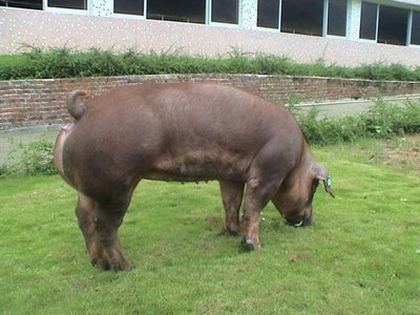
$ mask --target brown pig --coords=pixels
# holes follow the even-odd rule
[[[226,217],[224,232],[234,235],[242,233],[244,245],[254,250],[260,248],[259,231],[260,213],[270,199],[289,224],[297,226],[310,224],[312,220],[312,200],[319,181],[323,181],[326,190],[331,193],[330,177],[324,167],[316,163],[307,143],[294,117],[284,108],[244,91],[231,87],[209,83],[181,83],[177,84],[148,84],[115,88],[86,102],[84,91],[75,91],[70,94],[67,105],[74,122],[64,127],[57,138],[55,150],[55,165],[66,182],[77,190],[79,195],[76,213],[92,263],[104,269],[129,270],[129,264],[123,254],[117,232],[129,205],[134,189],[141,179],[172,181],[188,181],[219,180]],[[243,202],[243,215],[240,223],[239,209]]]

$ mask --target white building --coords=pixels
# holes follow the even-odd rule
[[[227,53],[234,48],[244,52],[260,52],[286,56],[302,62],[312,62],[321,58],[329,62],[345,65],[376,62],[398,62],[412,66],[420,66],[420,0],[261,0],[67,0],[0,0],[0,54],[14,53],[24,44],[47,47],[56,46],[65,46],[80,49],[95,47],[118,50],[133,49],[144,51],[165,51],[179,49],[191,54],[214,55]]]

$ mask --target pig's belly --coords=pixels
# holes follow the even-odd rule
[[[164,156],[154,163],[152,168],[142,178],[155,180],[174,181],[183,181],[222,180],[242,181],[246,179],[246,174],[249,167],[249,160],[241,156],[236,155],[223,152],[213,153],[195,152],[176,156]]]

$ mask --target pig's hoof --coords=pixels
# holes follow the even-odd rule
[[[243,237],[242,242],[244,248],[250,251],[255,251],[260,249],[261,247],[259,243],[254,242],[250,239],[248,239],[245,237]]]
[[[129,262],[124,258],[114,259],[95,258],[91,260],[92,267],[93,266],[97,267],[105,271],[111,271],[109,270],[116,271],[127,271],[131,270],[131,266]]]
[[[131,264],[126,260],[124,259],[123,261],[119,262],[116,269],[113,270],[120,271],[130,271],[132,268]]]
[[[236,230],[232,229],[228,227],[225,227],[217,234],[221,236],[223,235],[228,236],[233,236],[235,237],[239,235],[239,232]]]

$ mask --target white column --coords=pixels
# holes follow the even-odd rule
[[[322,35],[324,37],[326,37],[328,33],[328,16],[329,2],[328,0],[324,0],[323,11],[323,18]]]
[[[113,8],[114,0],[87,0],[88,2],[88,6],[89,14],[93,16],[109,16],[113,14]]]
[[[348,0],[347,22],[347,38],[351,40],[358,40],[359,38],[360,28],[361,12],[362,0]]]
[[[407,27],[407,33],[406,44],[408,47],[411,43],[412,31],[413,15],[413,13],[412,9],[409,13]]]
[[[257,14],[258,0],[239,0],[239,26],[246,29],[255,29],[257,26]]]

